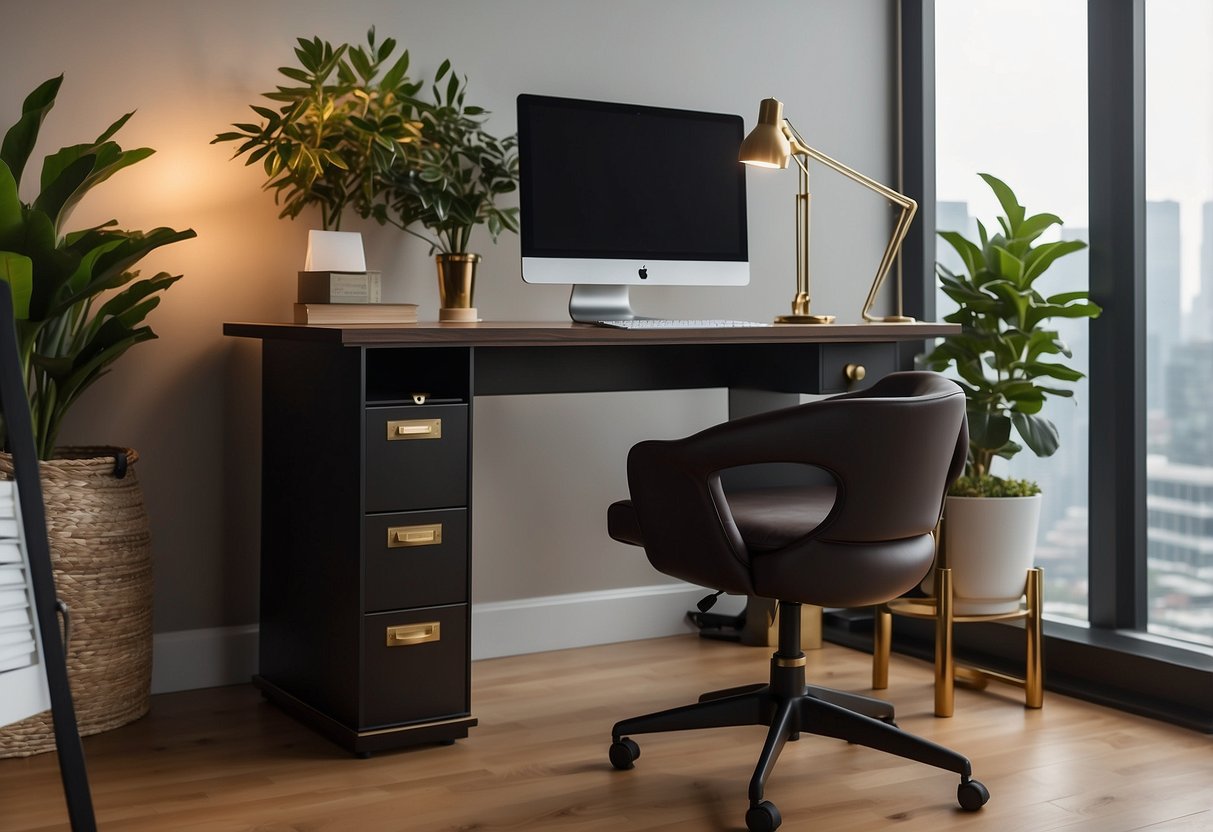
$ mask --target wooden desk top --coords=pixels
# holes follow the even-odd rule
[[[960,325],[929,322],[899,323],[856,323],[821,325],[778,325],[769,327],[642,330],[626,330],[563,321],[511,322],[486,321],[475,323],[448,323],[428,322],[388,325],[304,325],[280,323],[224,323],[224,335],[265,339],[307,340],[353,346],[566,346],[820,343],[863,343],[923,340],[960,332]]]

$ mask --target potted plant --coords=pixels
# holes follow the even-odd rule
[[[939,372],[953,366],[966,393],[970,443],[965,475],[951,488],[945,509],[944,559],[953,570],[957,613],[994,613],[1018,607],[1025,575],[1033,560],[1041,496],[1036,483],[997,477],[990,471],[995,458],[1011,459],[1026,446],[1040,457],[1052,456],[1059,444],[1058,428],[1040,412],[1048,397],[1073,397],[1073,390],[1066,386],[1084,376],[1060,359],[1072,357],[1069,349],[1049,322],[1057,318],[1094,318],[1102,311],[1083,290],[1044,295],[1036,283],[1057,259],[1087,247],[1077,239],[1037,243],[1043,232],[1063,222],[1054,213],[1028,214],[1008,185],[991,175],[980,174],[999,200],[1003,213],[998,219],[1000,231],[992,234],[978,221],[979,241],[973,241],[954,231],[939,232],[960,257],[965,269],[960,275],[937,263],[943,291],[960,306],[944,320],[962,325],[961,333],[946,337],[926,358],[926,366]]]
[[[497,206],[498,197],[516,190],[518,182],[517,140],[515,134],[499,139],[484,130],[485,109],[466,103],[467,79],[455,74],[448,59],[438,67],[431,89],[433,101],[413,101],[420,126],[420,140],[403,148],[388,173],[384,200],[373,205],[368,214],[382,224],[390,223],[426,241],[436,256],[440,296],[440,320],[476,320],[473,304],[475,270],[481,255],[468,252],[473,227],[485,223],[494,243],[503,230],[518,232],[518,208]],[[413,230],[413,223],[419,223],[424,231]]]
[[[400,156],[402,147],[418,139],[421,125],[413,117],[413,98],[422,85],[408,79],[409,54],[406,49],[395,59],[396,41],[390,38],[377,44],[374,27],[368,31],[366,46],[334,45],[319,38],[298,39],[295,51],[299,65],[278,68],[288,81],[263,97],[280,104],[279,109],[258,105],[250,105],[261,121],[233,124],[236,130],[218,134],[210,143],[239,142],[234,157],[245,156],[245,165],[261,163],[266,176],[265,188],[274,192],[276,204],[282,205],[279,217],[295,219],[310,205],[320,209],[322,230],[311,235],[339,232],[347,209],[366,217],[386,186],[386,176]]]
[[[94,186],[154,153],[150,148],[123,150],[112,138],[132,114],[122,116],[93,141],[65,147],[43,159],[40,193],[27,204],[18,192],[44,119],[53,107],[62,81],[62,75],[42,83],[25,99],[20,118],[5,134],[0,150],[0,276],[13,296],[18,344],[41,468],[49,537],[60,595],[75,610],[68,658],[82,734],[95,733],[127,722],[146,712],[150,685],[151,609],[150,549],[146,516],[133,468],[138,454],[126,448],[59,448],[56,443],[63,417],[93,383],[133,345],[157,337],[144,319],[160,303],[160,294],[181,277],[163,272],[141,280],[132,266],[155,248],[196,236],[193,231],[158,228],[148,232],[119,230],[115,221],[70,232],[65,228],[72,210]],[[0,731],[0,756],[50,750],[54,743],[49,720],[44,714]],[[0,454],[0,475],[12,479],[11,457]]]

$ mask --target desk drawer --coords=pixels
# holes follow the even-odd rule
[[[467,506],[468,409],[466,403],[399,407],[368,407],[366,413],[366,475],[365,486],[366,512],[380,512]]]
[[[869,387],[879,379],[895,370],[897,361],[897,345],[892,343],[825,344],[821,345],[820,384],[820,394],[836,394]],[[864,379],[854,381],[847,376],[848,364],[863,368]]]
[[[466,508],[374,515],[364,519],[364,612],[371,612],[467,602],[468,524]]]
[[[360,730],[461,715],[469,711],[468,692],[468,605],[460,604],[363,616],[363,668],[361,681]]]

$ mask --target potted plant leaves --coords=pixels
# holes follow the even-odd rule
[[[448,59],[439,66],[431,86],[432,102],[414,101],[416,119],[420,124],[420,138],[403,149],[388,173],[384,200],[374,205],[369,214],[382,224],[390,223],[426,241],[436,258],[440,298],[440,320],[476,320],[473,302],[475,272],[481,256],[468,251],[473,228],[484,223],[494,243],[503,230],[518,232],[518,208],[498,206],[497,198],[517,190],[518,162],[516,135],[498,139],[483,128],[487,110],[466,103],[467,79],[455,74]],[[424,231],[412,229],[418,223]]]
[[[937,263],[937,271],[943,290],[960,307],[944,320],[962,325],[961,333],[946,337],[926,358],[926,366],[939,372],[953,367],[966,394],[970,444],[965,474],[951,489],[944,512],[944,558],[954,574],[957,614],[995,613],[1018,607],[1027,569],[1032,565],[1041,496],[1036,483],[997,477],[990,472],[995,458],[1011,459],[1026,447],[1040,457],[1051,456],[1059,446],[1058,428],[1040,412],[1047,399],[1073,397],[1070,385],[1084,375],[1063,361],[1073,355],[1050,321],[1059,318],[1092,318],[1101,314],[1084,289],[1043,295],[1038,282],[1054,262],[1087,246],[1079,240],[1038,241],[1047,230],[1063,222],[1051,213],[1028,215],[1011,189],[995,176],[980,174],[1000,203],[999,229],[992,233],[978,221],[978,241],[970,240],[957,231],[939,232],[964,262],[964,271],[958,274]]]
[[[287,81],[262,95],[279,106],[249,105],[260,121],[233,124],[234,130],[218,134],[211,143],[238,142],[234,157],[245,156],[245,165],[261,164],[267,179],[263,187],[274,192],[276,204],[281,205],[280,217],[294,219],[310,207],[319,208],[322,230],[311,232],[310,241],[317,235],[339,232],[348,210],[365,217],[383,193],[388,173],[401,155],[403,146],[419,139],[420,125],[413,117],[413,98],[422,86],[407,76],[410,58],[407,49],[395,56],[397,42],[390,38],[378,43],[374,28],[369,29],[366,45],[332,44],[317,37],[297,40],[295,52],[299,65],[278,68]]]
[[[151,566],[147,517],[132,466],[139,456],[127,448],[60,448],[57,439],[64,416],[131,346],[157,337],[145,321],[165,291],[181,277],[163,272],[142,279],[132,267],[151,250],[196,236],[194,231],[161,227],[148,232],[120,230],[116,221],[68,232],[67,224],[73,209],[92,188],[154,153],[150,148],[123,150],[112,138],[132,115],[123,115],[94,140],[64,147],[43,159],[40,192],[27,204],[18,193],[44,120],[53,107],[63,79],[61,75],[42,83],[25,99],[19,119],[6,133],[0,148],[0,278],[13,296],[16,332],[41,471],[51,551],[61,596],[75,610],[67,658],[82,734],[94,733],[126,723],[146,712],[149,703],[151,658]],[[48,715],[40,715],[0,731],[0,756],[31,754],[55,747]],[[0,476],[12,479],[11,457],[0,455]]]

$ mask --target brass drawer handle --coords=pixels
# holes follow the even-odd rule
[[[849,363],[844,366],[844,375],[849,382],[858,382],[863,380],[866,376],[866,369],[863,364]]]
[[[442,523],[392,527],[387,529],[387,548],[411,547],[442,544]]]
[[[442,439],[442,419],[416,419],[414,420],[394,420],[386,422],[387,430],[387,441],[421,439]]]
[[[386,647],[410,646],[430,642],[440,641],[440,622],[435,622],[386,627]]]

